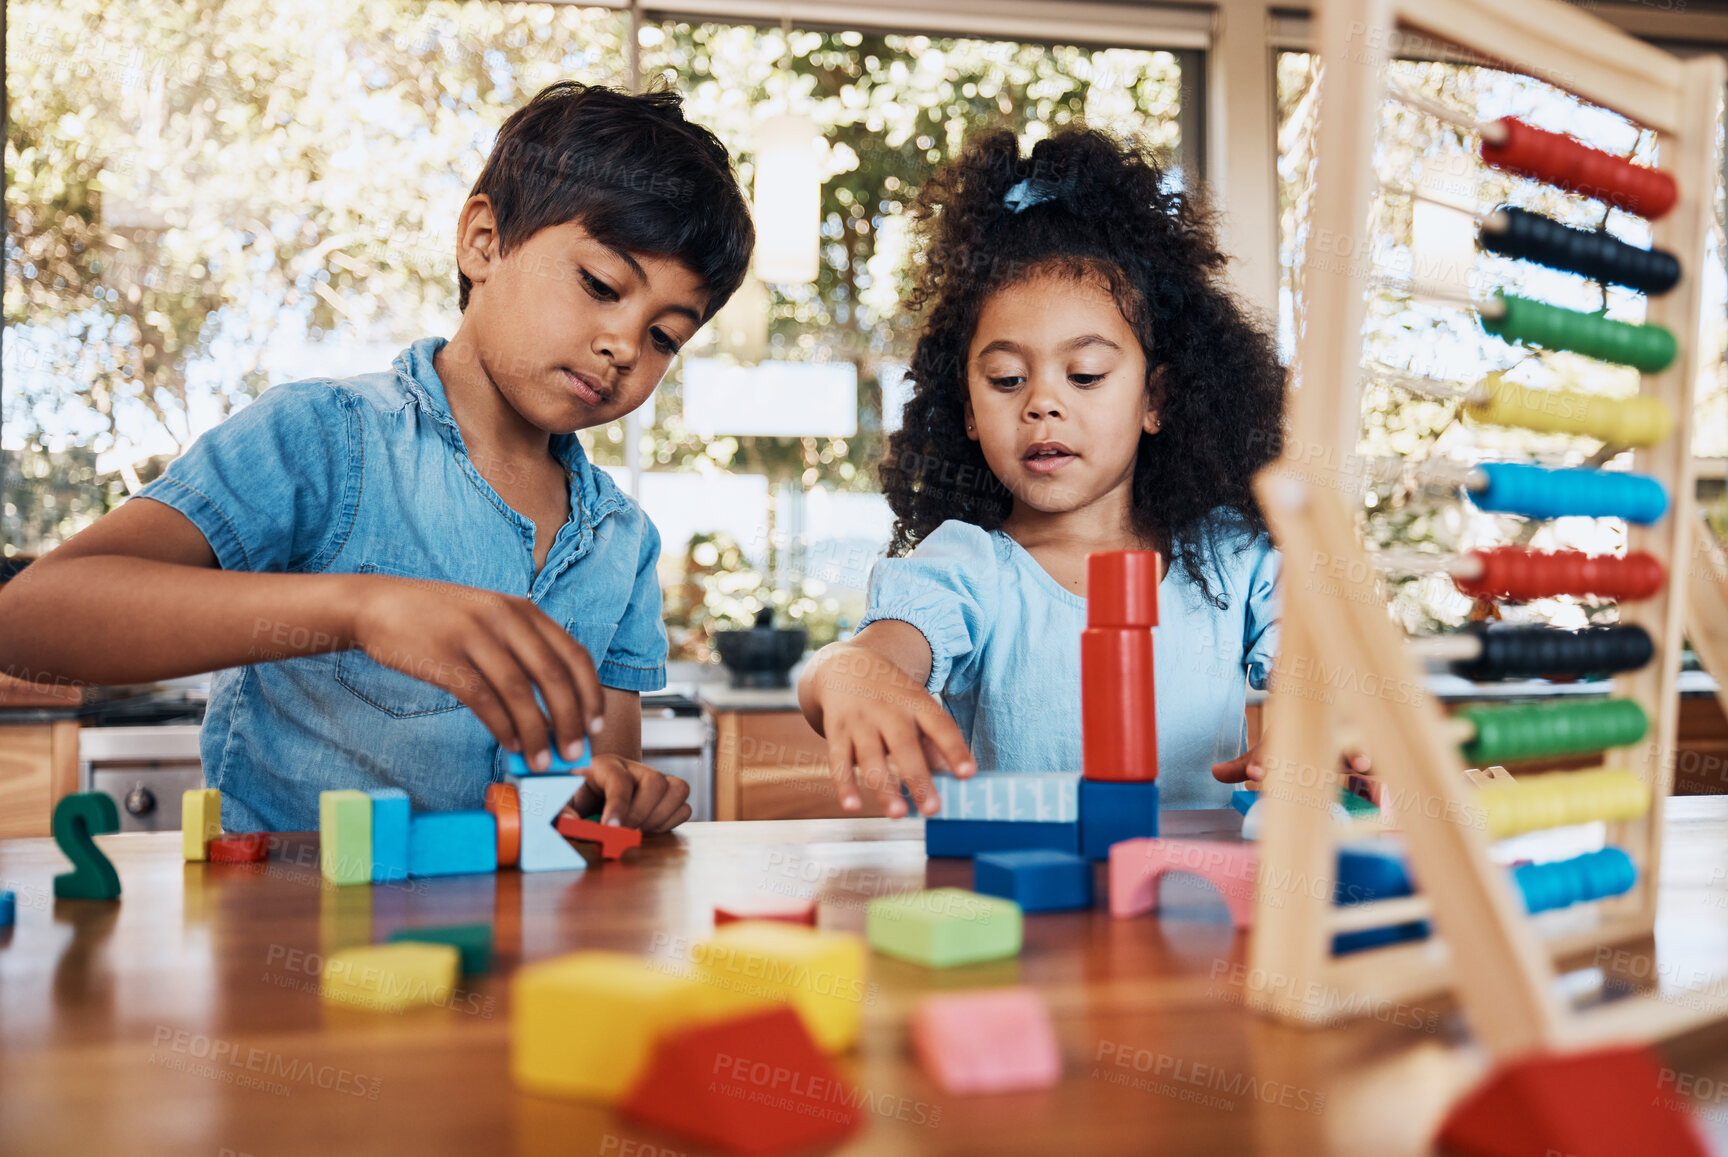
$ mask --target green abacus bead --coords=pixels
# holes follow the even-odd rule
[[[1631,699],[1527,706],[1466,708],[1456,713],[1475,727],[1476,736],[1461,747],[1466,764],[1473,766],[1596,751],[1638,742],[1647,732],[1648,721],[1641,707]]]
[[[1510,340],[1555,349],[1569,350],[1604,361],[1632,366],[1648,374],[1663,371],[1675,360],[1678,351],[1675,337],[1669,330],[1657,325],[1634,325],[1607,319],[1601,315],[1584,313],[1513,295],[1496,292],[1496,299],[1504,308],[1504,315],[1496,319],[1483,314],[1480,321],[1486,331]]]

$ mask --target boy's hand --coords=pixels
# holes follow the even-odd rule
[[[469,707],[505,749],[523,754],[531,769],[544,770],[550,766],[548,721],[533,693],[540,690],[560,750],[571,760],[579,757],[586,735],[600,731],[604,696],[592,658],[564,629],[529,600],[453,584],[375,575],[355,575],[350,639],[375,661],[447,690]]]
[[[693,812],[688,802],[689,784],[681,778],[666,775],[647,765],[618,756],[602,754],[593,756],[592,766],[584,771],[585,781],[570,804],[578,816],[590,816],[600,807],[602,823],[654,832],[667,831],[688,820]]]
[[[899,666],[867,648],[838,645],[824,659],[813,680],[829,750],[831,774],[843,808],[856,811],[861,805],[859,780],[878,795],[885,814],[896,819],[907,814],[900,788],[904,781],[923,815],[931,815],[940,807],[931,777],[932,768],[966,778],[977,770],[958,726],[933,696]]]

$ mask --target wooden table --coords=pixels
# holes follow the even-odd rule
[[[52,902],[51,878],[64,864],[49,840],[0,841],[0,885],[18,890],[19,924],[0,936],[0,1152],[22,1154],[147,1153],[197,1154],[492,1153],[659,1157],[699,1151],[594,1106],[521,1094],[508,1079],[509,975],[520,962],[596,946],[679,959],[689,939],[708,935],[714,903],[746,895],[821,894],[824,926],[859,929],[868,898],[925,884],[968,884],[968,863],[924,860],[918,819],[694,824],[590,872],[444,878],[407,888],[324,888],[310,836],[283,836],[269,865],[183,865],[176,833],[101,837],[126,890],[120,903]],[[1423,1154],[1445,1106],[1482,1072],[1449,1001],[1396,1010],[1340,1030],[1308,1031],[1268,1023],[1242,1009],[1244,948],[1215,897],[1171,884],[1163,917],[1116,921],[1101,912],[1030,917],[1020,960],[935,973],[873,955],[862,1043],[840,1062],[870,1122],[842,1152],[991,1154]],[[940,1093],[911,1061],[905,1024],[912,1002],[923,992],[1019,982],[1037,985],[1055,1012],[1067,1068],[1060,1088],[1027,1095],[963,1098]],[[483,919],[495,923],[499,966],[446,1006],[386,1016],[326,1007],[312,991],[322,953],[400,925]],[[1678,993],[1728,982],[1728,799],[1673,800],[1658,955],[1664,980]],[[1669,1045],[1664,1056],[1676,1070],[1710,1082],[1728,1081],[1728,1034],[1715,1029]],[[1234,813],[1166,813],[1166,834],[1229,833]],[[1709,1085],[1705,1130],[1728,1139],[1728,1092]]]

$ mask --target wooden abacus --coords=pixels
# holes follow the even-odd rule
[[[1363,238],[1369,226],[1373,146],[1385,85],[1380,69],[1386,46],[1425,41],[1459,51],[1458,59],[1529,74],[1658,133],[1661,169],[1649,169],[1511,119],[1479,127],[1484,161],[1655,219],[1650,251],[1515,212],[1484,220],[1482,247],[1651,292],[1646,325],[1633,326],[1500,293],[1477,308],[1484,330],[1540,348],[1564,348],[1641,370],[1637,400],[1557,395],[1490,378],[1466,390],[1465,411],[1479,421],[1569,432],[1635,448],[1633,469],[1654,482],[1604,484],[1503,474],[1505,485],[1533,483],[1540,492],[1506,508],[1537,517],[1576,512],[1627,517],[1630,554],[1621,560],[1549,557],[1511,547],[1482,552],[1453,565],[1460,587],[1480,597],[1592,594],[1623,597],[1617,639],[1559,643],[1586,671],[1617,670],[1610,700],[1545,708],[1477,708],[1449,721],[1423,686],[1421,668],[1387,609],[1356,528],[1361,478],[1345,472],[1361,436],[1362,331],[1372,270],[1353,264],[1306,263],[1306,315],[1285,455],[1258,476],[1255,488],[1283,556],[1283,630],[1267,717],[1258,911],[1250,951],[1250,1004],[1291,1022],[1330,1023],[1454,990],[1478,1039],[1498,1058],[1668,1036],[1728,1012],[1706,1001],[1668,1002],[1642,995],[1577,1012],[1558,990],[1556,964],[1589,948],[1636,939],[1653,931],[1663,818],[1674,767],[1682,621],[1696,522],[1688,428],[1700,364],[1701,271],[1713,208],[1713,150],[1724,63],[1712,56],[1679,60],[1557,0],[1323,0],[1318,6],[1320,85],[1317,188],[1309,237]],[[1347,906],[1333,902],[1341,834],[1333,819],[1343,735],[1360,739],[1387,791],[1420,894]],[[1608,849],[1513,877],[1490,857],[1490,840],[1538,827],[1604,821]],[[1465,767],[1606,747],[1604,770],[1490,778]],[[1522,640],[1473,638],[1466,649],[1500,675],[1552,661],[1535,627]],[[1334,957],[1334,936],[1434,921],[1434,936]],[[1636,489],[1665,488],[1668,509],[1652,513]],[[1530,913],[1575,902],[1559,923]],[[1500,480],[1488,476],[1471,486],[1481,494]]]

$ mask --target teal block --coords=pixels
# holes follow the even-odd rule
[[[385,789],[368,793],[372,800],[372,883],[384,883],[406,879],[409,875],[409,835],[411,819],[410,801],[407,793],[399,789]]]
[[[496,821],[490,812],[482,811],[423,812],[413,818],[409,832],[408,865],[409,874],[416,877],[459,875],[493,872],[497,870],[497,838]]]
[[[507,776],[508,781],[516,787],[520,803],[521,825],[521,847],[518,865],[523,872],[557,870],[583,870],[588,866],[580,853],[553,826],[559,813],[581,787],[583,776],[537,774],[526,776]]]
[[[465,974],[480,974],[489,971],[493,947],[492,927],[487,924],[472,924],[398,929],[387,936],[387,942],[420,942],[449,945],[458,949],[460,956],[460,971]]]
[[[529,768],[524,755],[520,753],[506,753],[508,768],[507,774],[516,777],[569,775],[591,767],[592,757],[589,744],[584,740],[583,752],[575,761],[565,760],[555,749],[551,750],[551,765],[546,772],[536,772]]]

